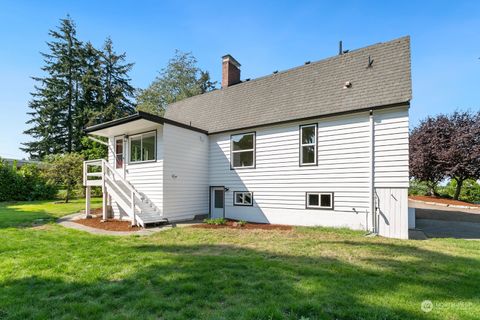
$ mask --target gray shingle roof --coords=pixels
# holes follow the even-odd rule
[[[211,133],[305,118],[365,109],[406,102],[412,99],[410,51],[410,40],[408,36],[387,42],[377,44],[274,74],[238,84],[186,99],[169,106],[165,114],[166,118],[207,130]],[[352,84],[350,88],[343,89],[347,80]],[[369,56],[373,61],[372,67],[368,68]]]

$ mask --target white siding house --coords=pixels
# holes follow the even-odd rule
[[[170,105],[164,117],[141,112],[121,119],[87,128],[87,133],[109,138],[109,160],[85,163],[85,186],[102,185],[104,193],[104,215],[112,207],[114,216],[142,225],[191,219],[197,216],[221,217],[252,222],[312,226],[345,227],[373,232],[387,237],[408,238],[408,198],[409,176],[408,151],[408,115],[411,97],[410,54],[409,38],[405,37],[382,43],[250,81],[240,81],[240,64],[229,55],[223,57],[222,89],[186,99]],[[89,166],[102,166],[101,174],[89,173]]]

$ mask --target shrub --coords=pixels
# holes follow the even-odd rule
[[[213,218],[215,219],[209,218],[211,219],[204,219],[204,223],[211,225],[225,225],[227,221],[226,219],[222,218]]]
[[[19,169],[16,168],[16,164],[11,165],[0,159],[0,201],[12,201],[53,199],[57,191],[56,186],[48,181],[44,174],[43,170],[36,164],[28,164],[23,166]]]
[[[476,203],[480,203],[480,184],[476,181],[472,179],[464,180],[459,199],[467,202]],[[451,180],[446,186],[440,187],[438,189],[439,194],[443,197],[452,198],[454,197],[457,186],[457,182],[455,180]]]
[[[244,220],[239,220],[241,221],[237,221],[237,226],[242,227],[246,225],[248,223]]]

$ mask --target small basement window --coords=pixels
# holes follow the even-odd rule
[[[233,135],[231,137],[231,168],[255,168],[255,132],[249,133]]]
[[[315,165],[317,164],[317,124],[311,124],[309,125],[304,125],[300,126],[300,166]]]
[[[235,191],[234,194],[234,205],[237,206],[252,206],[253,204],[253,193],[251,192],[239,192]]]
[[[149,133],[144,133],[136,135],[130,136],[129,140],[130,142],[130,162],[133,163],[152,161],[156,161],[156,132],[147,132]]]
[[[333,193],[325,193],[311,192],[307,192],[306,195],[306,208],[315,209],[333,209]]]

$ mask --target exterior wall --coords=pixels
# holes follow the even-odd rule
[[[208,179],[208,136],[202,133],[197,132],[167,124],[164,125],[164,139],[165,143],[164,148],[165,161],[163,182],[164,186],[164,216],[171,221],[176,220],[185,220],[193,218],[196,215],[203,215],[208,213],[209,192]]]
[[[125,177],[135,188],[138,192],[145,194],[160,211],[163,212],[163,177],[164,155],[164,141],[163,126],[159,125],[147,129],[143,128],[137,132],[133,132],[129,133],[130,136],[139,133],[156,130],[157,134],[157,140],[156,161],[152,162],[138,163],[129,163],[129,145],[127,141],[124,146]],[[113,166],[115,165],[114,146],[114,137],[109,137],[109,150],[108,157],[109,161]],[[115,218],[121,217],[125,219],[130,219],[116,203],[111,203]],[[117,169],[121,173],[121,169]]]
[[[375,193],[377,208],[377,228],[380,235],[388,237],[401,238],[408,238],[408,198],[409,176],[409,130],[408,107],[381,110],[374,113],[375,117],[374,135],[375,139],[374,152],[375,156],[374,169]]]
[[[209,186],[224,186],[229,189],[225,194],[225,214],[227,218],[240,219],[258,222],[312,226],[317,225],[366,229],[371,227],[373,217],[370,211],[372,180],[372,129],[368,112],[339,116],[303,122],[293,123],[249,130],[211,135],[209,145]],[[374,188],[387,188],[397,195],[401,195],[402,211],[385,210],[394,218],[404,215],[403,208],[408,206],[408,201],[405,195],[408,187],[408,107],[374,111]],[[230,170],[230,134],[256,131],[256,168]],[[318,166],[299,167],[299,125],[318,123]],[[306,192],[323,192],[334,192],[334,210],[325,210],[305,209]],[[253,191],[255,203],[250,207],[233,206],[233,191]],[[389,235],[397,235],[396,231],[389,231]],[[398,229],[403,232],[403,223]],[[381,226],[380,230],[384,230],[386,226]]]
[[[365,229],[369,207],[370,174],[371,170],[370,161],[371,139],[370,132],[369,113],[365,112],[346,116],[326,118],[315,121],[299,122],[256,129],[256,168],[230,170],[230,133],[210,135],[210,185],[224,186],[230,189],[225,195],[226,206],[225,211],[226,217],[230,218],[269,223],[304,225],[343,226],[355,229]],[[299,125],[314,123],[318,123],[318,165],[299,167]],[[306,193],[310,191],[334,192],[334,210],[305,209]],[[233,206],[233,191],[246,191],[252,191],[254,195],[254,203],[252,207]]]

